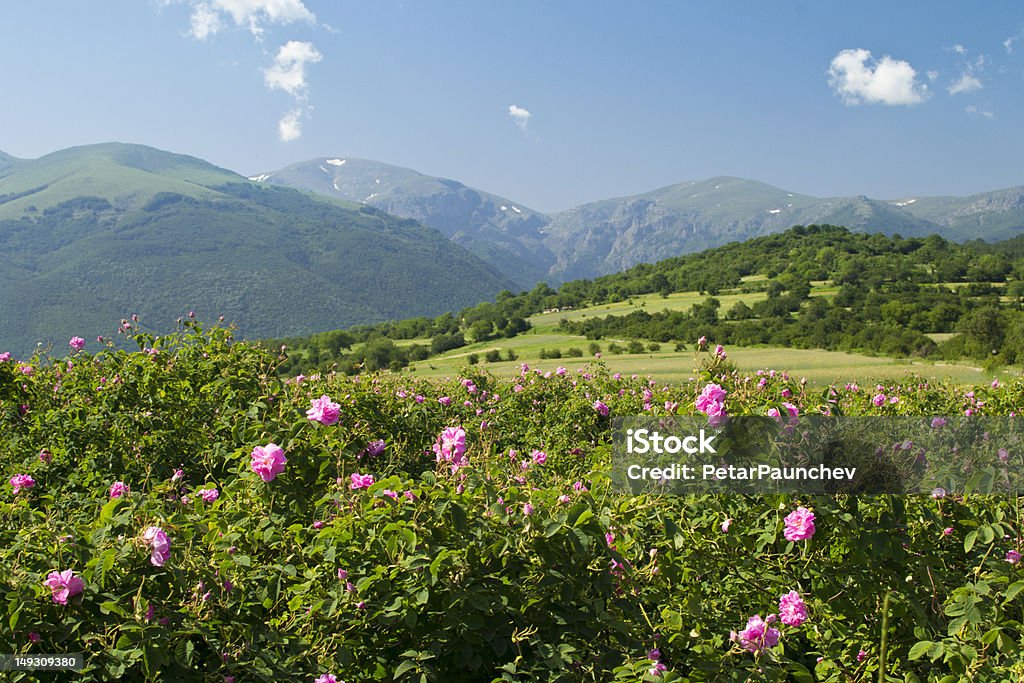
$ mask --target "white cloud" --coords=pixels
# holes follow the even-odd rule
[[[1015,35],[1010,37],[1003,41],[1003,45],[1005,49],[1007,54],[1012,54],[1013,50],[1013,43],[1020,39],[1020,35]]]
[[[310,42],[296,41],[290,41],[279,48],[272,66],[264,70],[264,81],[266,86],[271,89],[280,89],[297,98],[304,97],[307,89],[306,72],[306,65],[321,61],[322,56]]]
[[[947,89],[950,95],[955,95],[961,93],[970,92],[982,89],[983,85],[981,81],[975,74],[983,69],[985,62],[985,55],[979,55],[976,59],[965,65],[961,74]]]
[[[952,49],[959,54],[964,55],[967,51],[967,49],[961,44],[955,44]]]
[[[928,80],[933,82],[940,76],[939,71],[935,70],[928,70],[926,73]]]
[[[514,104],[509,106],[508,111],[514,122],[521,130],[525,132],[532,115],[529,111]]]
[[[984,117],[991,120],[996,118],[995,113],[991,111],[981,109],[974,105],[970,105],[965,108],[966,112],[970,114],[976,114]]]
[[[319,24],[314,14],[307,8],[302,0],[155,0],[161,7],[184,4],[191,8],[189,35],[198,40],[205,40],[231,26],[247,29],[260,43],[267,26],[305,22],[320,28],[330,29]],[[282,141],[291,141],[300,137],[302,120],[313,109],[306,105],[308,98],[307,66],[321,61],[322,56],[310,42],[291,40],[280,47],[271,66],[263,69],[264,83],[270,90],[282,90],[292,97],[292,106],[278,122],[278,133]]]
[[[310,42],[290,41],[280,47],[272,65],[264,71],[264,84],[272,90],[279,89],[287,93],[293,98],[293,107],[279,120],[278,129],[280,139],[285,142],[293,141],[301,136],[302,118],[308,114],[308,108],[303,107],[307,100],[308,84],[306,78],[306,66],[321,61],[322,56]]]
[[[948,87],[948,91],[952,96],[960,93],[971,92],[977,90],[982,89],[982,83],[974,76],[965,72],[953,83]]]
[[[301,135],[301,121],[303,113],[301,109],[296,108],[286,113],[280,120],[278,124],[279,137],[282,142],[289,142],[298,139]]]
[[[193,9],[190,34],[197,39],[202,40],[222,30],[225,24],[225,19],[229,19],[235,26],[247,28],[257,38],[262,37],[266,25],[279,24],[289,24],[294,22],[303,21],[316,24],[316,16],[306,8],[302,0],[187,0]]]
[[[846,104],[876,103],[888,105],[914,105],[925,101],[928,96],[927,85],[916,82],[917,73],[908,62],[894,59],[887,55],[876,61],[867,49],[847,49],[839,52],[831,62],[829,70],[829,83]]]
[[[193,13],[190,19],[191,26],[190,33],[193,37],[200,40],[204,40],[211,35],[217,33],[221,28],[220,15],[207,5],[201,5],[194,8]]]

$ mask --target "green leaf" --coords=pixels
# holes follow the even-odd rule
[[[914,644],[911,648],[908,655],[910,660],[916,660],[925,656],[929,651],[933,647],[934,643],[930,641],[921,641]]]
[[[124,499],[120,497],[110,499],[101,509],[100,516],[99,518],[101,523],[105,524],[110,522],[116,509]]]
[[[969,553],[974,546],[978,535],[978,531],[974,530],[967,534],[964,540],[964,551]]]
[[[1006,590],[1004,597],[1004,600],[1008,602],[1014,599],[1024,588],[1024,581],[1017,581],[1009,586]]]
[[[406,673],[416,668],[417,662],[410,660],[405,660],[396,668],[393,675],[396,680]]]

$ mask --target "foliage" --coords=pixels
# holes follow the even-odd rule
[[[884,672],[901,680],[938,681],[949,675],[979,681],[1018,680],[1022,670],[1024,576],[1006,554],[1021,547],[1018,500],[986,497],[618,496],[610,490],[609,415],[691,413],[705,383],[722,385],[730,413],[760,415],[787,400],[804,412],[834,411],[849,415],[1011,414],[1024,405],[1024,381],[967,390],[921,383],[864,388],[848,385],[812,392],[780,371],[747,378],[731,370],[724,356],[696,356],[698,380],[673,387],[611,375],[599,364],[540,375],[526,367],[506,380],[473,370],[464,377],[433,384],[385,374],[329,375],[284,383],[274,373],[280,356],[232,339],[232,330],[186,322],[163,339],[126,329],[133,353],[108,344],[67,355],[0,362],[0,467],[4,480],[27,473],[36,484],[15,494],[7,483],[0,494],[0,639],[18,653],[85,652],[87,669],[77,674],[10,673],[11,680],[311,680],[327,672],[346,680],[534,681],[647,680],[656,660],[666,681],[868,680]],[[778,612],[779,597],[794,589],[805,600],[808,621],[783,628],[780,644],[753,654],[729,639],[752,616]],[[266,482],[249,467],[254,447],[279,444],[288,458],[283,473]],[[50,572],[70,569],[84,580],[84,591],[61,606],[43,584]],[[808,541],[786,541],[784,517],[800,505],[813,509],[817,531]],[[443,429],[464,427],[466,465],[434,457]],[[155,525],[170,537],[169,559],[157,567],[141,535]],[[306,412],[324,394],[339,405],[340,421],[313,422]],[[128,493],[112,499],[113,483],[127,483]]]

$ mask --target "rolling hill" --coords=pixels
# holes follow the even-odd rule
[[[437,231],[411,220],[398,219],[370,207],[349,204],[287,188],[256,184],[199,159],[140,146],[113,143],[67,149],[30,161],[0,155],[0,289],[0,349],[25,354],[39,342],[63,345],[72,334],[88,338],[110,333],[120,319],[136,312],[156,330],[168,329],[176,318],[192,308],[205,318],[222,315],[239,325],[244,335],[262,337],[332,329],[342,326],[419,315],[435,315],[477,303],[514,284]]]

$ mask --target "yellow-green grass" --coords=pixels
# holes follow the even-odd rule
[[[786,371],[796,378],[806,378],[809,384],[821,386],[834,383],[884,381],[900,381],[911,375],[958,384],[974,384],[991,381],[993,374],[965,364],[939,364],[922,361],[907,361],[830,351],[789,349],[775,347],[755,348],[732,347],[727,350],[728,356],[741,371],[751,373],[763,368]],[[455,377],[467,366],[470,353],[479,357],[479,366],[500,376],[517,372],[522,362],[543,370],[553,370],[560,366],[574,370],[595,360],[586,348],[590,342],[584,338],[553,334],[527,334],[519,337],[468,346],[438,357],[412,364],[407,371],[422,377]],[[661,351],[638,354],[610,354],[606,349],[612,340],[601,340],[602,360],[612,372],[649,376],[664,382],[682,382],[693,376],[694,356],[692,351],[674,352],[674,344],[663,344]],[[487,350],[498,349],[504,358],[509,347],[517,354],[517,360],[488,363],[483,358]],[[541,360],[538,353],[543,349],[560,349],[563,358]],[[567,357],[566,352],[569,347],[577,347],[585,353],[583,357]],[[1008,371],[999,374],[1006,377]]]
[[[529,322],[535,327],[543,331],[555,330],[561,320],[577,321],[590,317],[618,316],[625,315],[641,310],[651,313],[666,311],[689,311],[692,306],[703,302],[711,296],[694,291],[669,294],[666,298],[656,293],[632,296],[630,300],[563,311],[539,314],[530,317]],[[767,298],[766,292],[740,292],[734,288],[720,293],[714,297],[721,303],[720,312],[724,314],[737,303],[741,301],[749,306]],[[835,295],[839,290],[838,286],[832,285],[826,281],[813,281],[810,297],[826,297]],[[758,279],[749,276],[745,281]]]
[[[703,303],[710,295],[696,292],[671,293],[667,298],[655,293],[635,296],[630,300],[558,312],[534,315],[529,318],[529,322],[535,327],[542,330],[554,330],[562,319],[576,321],[591,317],[618,316],[627,315],[635,311],[641,310],[651,313],[666,311],[689,311],[693,304]],[[742,293],[736,292],[726,292],[715,296],[721,303],[721,312],[726,312],[740,300],[749,305],[768,298],[765,292]]]

